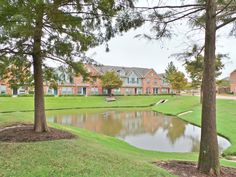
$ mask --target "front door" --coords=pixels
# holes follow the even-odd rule
[[[86,95],[86,87],[83,87],[83,95]]]
[[[54,89],[54,96],[57,96],[58,94],[58,89]]]
[[[153,94],[158,94],[158,88],[153,88]]]
[[[17,88],[13,88],[13,95],[18,95],[18,89]]]
[[[137,88],[135,88],[135,96],[137,93]]]

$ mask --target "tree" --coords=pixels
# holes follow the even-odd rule
[[[35,109],[34,122],[34,130],[37,132],[41,132],[48,131],[45,114],[43,84],[43,71],[42,67],[46,60],[50,59],[51,60],[68,64],[75,70],[82,68],[76,63],[75,65],[75,57],[81,58],[84,51],[88,50],[88,48],[107,42],[110,38],[114,36],[115,32],[111,18],[118,14],[118,12],[132,5],[132,1],[128,0],[122,0],[118,2],[111,0],[84,1],[70,0],[35,0],[27,1],[17,0],[13,1],[3,0],[0,3],[0,26],[1,30],[0,37],[0,54],[7,56],[20,56],[29,59],[33,64],[35,89],[34,105]]]
[[[6,81],[13,90],[13,94],[16,95],[18,94],[18,89],[22,86],[26,87],[30,87],[33,83],[33,78],[32,74],[30,70],[31,63],[26,60],[27,59],[17,58],[11,58],[11,60],[9,60],[5,57],[4,56],[1,60],[2,69],[1,70],[1,79]]]
[[[204,61],[203,84],[203,96],[202,109],[202,113],[201,126],[202,124],[201,135],[200,150],[198,164],[198,169],[205,173],[210,173],[212,172],[218,175],[220,174],[220,170],[219,153],[217,137],[216,124],[216,91],[215,72],[216,66],[215,62],[216,56],[215,57],[216,37],[216,0],[208,0],[206,3],[206,19],[205,42]],[[208,141],[211,140],[211,143]]]
[[[116,89],[121,87],[123,83],[119,76],[114,72],[113,71],[110,71],[106,72],[102,77],[101,75],[102,87],[108,90],[108,95],[111,96],[112,94],[112,89]]]
[[[184,73],[183,73],[179,71],[177,71],[174,76],[171,85],[173,89],[178,91],[180,94],[180,91],[184,89],[187,84],[187,79],[185,77]]]
[[[177,71],[177,69],[174,65],[172,61],[169,63],[168,64],[168,65],[165,71],[165,79],[170,83],[172,83],[174,80],[174,76]]]
[[[216,127],[216,108],[215,104],[216,102],[215,77],[216,57],[215,55],[216,31],[227,25],[232,24],[231,34],[235,35],[236,24],[235,26],[236,17],[235,8],[236,2],[232,0],[223,0],[219,1],[213,0],[208,0],[204,1],[200,0],[196,0],[196,3],[185,3],[188,1],[180,1],[181,4],[169,4],[165,1],[163,6],[161,1],[158,1],[156,6],[148,7],[135,7],[142,12],[144,12],[145,20],[153,24],[152,30],[155,31],[154,39],[159,39],[163,37],[171,37],[172,33],[172,27],[173,23],[186,18],[191,24],[192,28],[196,27],[205,30],[205,37],[204,46],[200,53],[204,50],[204,59],[203,82],[202,81],[203,91],[202,116],[201,143],[198,164],[198,170],[207,174],[212,173],[219,175],[220,173],[219,156]],[[149,40],[153,38],[148,36]]]
[[[201,104],[202,102],[202,81],[203,77],[204,61],[204,57],[201,55],[196,55],[194,59],[192,60],[190,60],[186,59],[184,63],[186,70],[189,74],[192,81],[192,87],[195,88],[199,88],[200,86],[200,94],[201,92],[200,100]],[[221,75],[221,70],[224,66],[224,64],[222,62],[222,58],[227,56],[219,54],[216,57],[216,61],[215,76],[216,78]]]
[[[174,66],[173,62],[170,62],[168,65],[166,70],[165,71],[165,78],[170,84],[172,88],[173,89],[178,91],[179,92],[183,89],[184,89],[187,84],[187,79],[185,77],[184,73],[181,72],[177,70],[178,69]]]

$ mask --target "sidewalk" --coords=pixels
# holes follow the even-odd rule
[[[216,98],[219,99],[223,99],[232,100],[236,100],[236,96],[232,96],[222,95],[217,95]]]

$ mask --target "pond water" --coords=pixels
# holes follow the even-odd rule
[[[148,110],[115,110],[77,110],[57,111],[47,112],[48,121],[65,125],[70,125],[78,127],[87,129],[92,131],[119,138],[136,147],[148,150],[154,150],[166,152],[195,152],[199,151],[201,129],[178,118],[164,115],[159,113]],[[221,152],[230,146],[230,142],[222,137],[218,136],[219,148]]]

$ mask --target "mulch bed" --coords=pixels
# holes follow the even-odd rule
[[[69,132],[68,132],[53,128],[49,128],[49,131],[47,132],[40,133],[34,132],[32,124],[15,124],[17,125],[13,125],[5,127],[1,127],[0,130],[0,141],[9,142],[28,142],[43,141],[47,141],[63,139],[72,139],[77,137]]]
[[[197,167],[196,163],[192,162],[182,161],[163,161],[159,162],[155,162],[156,165],[160,167],[165,169],[172,174],[177,175],[181,177],[213,177],[216,175],[207,175],[203,174],[198,171],[197,172]],[[221,167],[221,177],[236,177],[236,168],[225,167]]]

